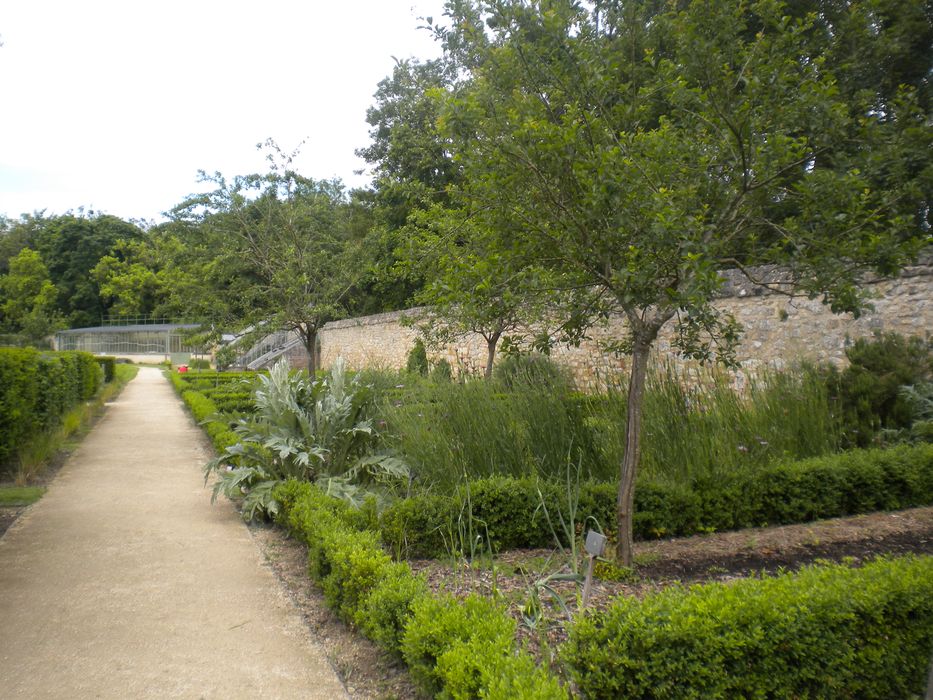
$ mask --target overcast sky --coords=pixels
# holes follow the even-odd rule
[[[314,178],[341,177],[349,186],[363,186],[371,178],[353,173],[366,165],[353,152],[369,143],[365,114],[379,81],[391,72],[394,57],[435,57],[440,51],[417,17],[440,16],[444,0],[311,0],[244,2],[237,0],[81,0],[3,0],[0,9],[0,213],[13,217],[43,209],[54,215],[81,206],[127,218],[152,220],[197,189],[197,169],[231,175],[262,171],[263,159],[254,146],[271,136],[286,151],[306,140],[297,170]]]

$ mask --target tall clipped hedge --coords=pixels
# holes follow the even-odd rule
[[[607,611],[591,614],[574,625],[563,654],[575,684],[583,696],[590,699],[661,698],[906,698],[922,696],[933,647],[933,557],[879,560],[854,570],[842,565],[808,567],[792,575],[666,590],[641,600],[621,597]]]
[[[648,539],[745,528],[806,522],[813,520],[933,504],[933,444],[899,446],[887,449],[859,450],[764,468],[736,475],[729,480],[699,480],[683,485],[639,483],[635,495],[634,529],[636,538]],[[394,503],[381,514],[379,525],[384,542],[398,555],[431,557],[455,551],[467,540],[474,543],[478,537],[498,550],[551,545],[555,534],[564,535],[560,517],[568,518],[568,495],[563,487],[530,479],[501,477],[472,481],[455,496],[420,495]],[[585,483],[579,487],[576,523],[594,519],[605,529],[610,529],[615,518],[616,490],[613,484]]]
[[[57,427],[65,413],[75,405],[93,397],[100,385],[103,373],[93,355],[82,352],[43,352],[30,348],[0,348],[0,464],[7,463],[15,454],[17,449],[37,433]]]

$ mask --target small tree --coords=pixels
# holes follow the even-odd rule
[[[476,221],[457,212],[437,206],[411,215],[408,230],[411,234],[405,253],[406,264],[420,270],[427,284],[416,296],[416,301],[431,308],[416,321],[427,344],[438,347],[474,334],[481,336],[487,345],[483,376],[491,378],[498,345],[505,337],[515,343],[528,333],[529,324],[540,317],[541,302],[532,291],[537,288],[534,268],[514,265],[515,259],[505,251],[495,250],[500,241],[496,237],[476,226]]]
[[[568,0],[453,2],[446,46],[467,77],[451,92],[441,118],[456,159],[464,167],[464,192],[477,227],[504,234],[498,249],[515,251],[603,301],[600,313],[621,312],[628,321],[628,335],[615,345],[631,354],[625,455],[620,466],[617,512],[618,556],[626,565],[632,560],[632,509],[641,438],[641,414],[649,354],[662,328],[672,323],[676,346],[689,358],[730,360],[741,329],[712,303],[721,287],[720,268],[733,267],[780,293],[820,297],[833,311],[858,313],[868,303],[858,281],[865,270],[893,275],[929,238],[928,206],[931,141],[928,117],[916,86],[864,79],[859,63],[881,46],[900,51],[892,36],[923,8],[922,0],[891,4],[870,1],[782,3],[777,0],[661,3],[631,0],[587,6]],[[568,316],[567,330],[580,332],[597,317],[587,311]],[[779,279],[760,279],[756,266],[780,266]],[[929,50],[918,79],[929,74]]]
[[[221,174],[201,177],[217,187],[212,193],[192,198],[172,210],[177,222],[198,226],[206,237],[220,245],[206,259],[204,274],[208,277],[201,292],[214,301],[216,310],[258,328],[285,329],[297,332],[307,353],[310,373],[317,369],[317,336],[325,322],[346,316],[348,297],[359,274],[359,244],[351,235],[350,208],[340,181],[317,181],[301,176],[290,167],[296,154],[284,155],[272,141],[262,146],[269,150],[270,173],[239,176],[228,182]],[[243,292],[240,298],[231,300],[228,282]]]
[[[9,260],[9,274],[0,277],[0,319],[5,327],[12,332],[21,333],[29,342],[37,343],[42,341],[62,325],[63,320],[56,309],[57,289],[50,280],[48,270],[37,252],[25,247],[14,257]]]

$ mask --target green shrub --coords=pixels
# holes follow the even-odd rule
[[[484,670],[494,658],[511,655],[515,629],[515,622],[491,600],[474,594],[462,600],[449,596],[419,598],[415,603],[401,642],[402,653],[415,681],[435,697],[462,698],[478,698]]]
[[[95,359],[102,369],[103,371],[103,379],[104,383],[109,383],[113,381],[116,375],[116,358],[109,356],[97,356]]]
[[[427,375],[429,366],[427,356],[426,349],[422,340],[417,338],[408,354],[406,365],[406,370],[411,373],[423,376]]]
[[[401,639],[405,626],[411,615],[414,604],[428,594],[428,586],[422,578],[414,576],[406,563],[393,563],[382,569],[382,578],[376,582],[358,608],[354,620],[364,634],[389,652],[397,655],[401,655]]]
[[[181,397],[191,412],[195,420],[200,423],[215,416],[217,412],[216,404],[211,400],[198,391],[187,389],[182,392]]]
[[[452,369],[450,363],[445,359],[440,359],[432,368],[430,374],[430,379],[436,383],[450,383],[452,380]]]
[[[622,597],[608,611],[589,614],[574,625],[563,654],[576,685],[586,698],[702,698],[721,697],[905,698],[922,694],[933,643],[933,557],[875,561],[858,570],[840,566],[809,567],[794,575],[665,590],[641,600]]]
[[[636,539],[650,539],[761,526],[788,524],[863,513],[933,504],[933,444],[922,444],[870,450],[860,450],[779,465],[726,478],[702,478],[685,485],[640,480],[636,488],[633,527]],[[500,477],[473,481],[455,496],[415,496],[389,505],[380,515],[379,525],[383,539],[398,556],[442,556],[456,549],[452,540],[469,517],[472,536],[482,535],[493,550],[553,545],[555,532],[562,536],[557,514],[568,515],[567,495],[556,485],[531,480]],[[607,532],[615,525],[616,493],[615,484],[583,482],[579,489],[576,522],[592,529],[594,520]],[[550,526],[544,518],[542,502],[552,516]]]
[[[369,593],[386,574],[392,563],[391,558],[383,551],[375,533],[368,531],[354,531],[343,528],[335,528],[324,540],[330,562],[329,571],[322,584],[326,602],[345,620],[352,621]]]
[[[549,513],[555,517],[560,508],[557,487],[551,484],[528,479],[509,479],[502,476],[468,482],[458,490],[457,498],[461,507],[457,519],[459,523],[469,518],[475,523],[470,529],[474,536],[487,537],[496,550],[504,550],[522,547],[541,547],[553,544],[553,537],[547,525],[542,506],[542,497]]]
[[[0,348],[0,464],[7,463],[13,455],[37,434],[51,430],[59,426],[64,415],[74,406],[93,397],[99,388],[103,374],[93,356],[83,352],[39,352],[33,349]]]
[[[493,658],[485,673],[488,683],[483,697],[493,700],[565,700],[569,697],[568,692],[562,688],[557,679],[535,664],[535,660],[529,654],[518,654],[516,655],[505,655]]]
[[[473,595],[461,603],[452,597],[432,598],[423,579],[413,576],[407,565],[390,561],[373,533],[356,529],[373,518],[309,484],[291,480],[275,487],[273,495],[281,506],[276,520],[309,545],[309,571],[312,577],[322,582],[326,600],[344,619],[354,622],[368,636],[393,654],[402,654],[422,688],[441,698],[506,698],[505,692],[522,692],[521,697],[548,699],[562,697],[557,681],[535,668],[532,660],[524,654],[515,655],[513,648],[515,625],[511,618],[491,601]]]
[[[383,542],[387,545],[397,558],[424,557],[431,557],[444,552],[447,545],[445,535],[455,518],[456,500],[451,497],[434,495],[421,495],[410,498],[398,500],[386,507],[380,515],[379,526]]]
[[[238,443],[239,439],[238,435],[233,431],[231,422],[225,419],[215,403],[201,392],[186,388],[188,384],[181,380],[171,382],[177,387],[181,389],[181,398],[190,411],[193,417],[200,425],[210,439],[217,453],[223,453],[230,447]],[[229,462],[236,465],[239,460],[234,456],[229,456]],[[170,378],[177,376],[169,374]]]
[[[909,428],[915,419],[914,411],[909,399],[900,391],[901,387],[923,383],[933,378],[933,342],[915,337],[907,338],[889,332],[870,339],[859,339],[845,352],[851,364],[841,372],[829,372],[829,382],[837,401],[841,420],[844,445],[865,447],[877,441],[881,430],[895,431]]]

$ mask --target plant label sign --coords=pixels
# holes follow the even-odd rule
[[[598,532],[590,530],[587,534],[585,542],[585,548],[588,554],[592,557],[599,557],[603,555],[606,546],[607,538],[602,534]]]

